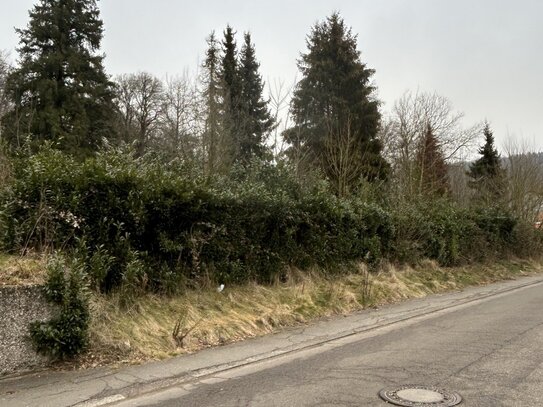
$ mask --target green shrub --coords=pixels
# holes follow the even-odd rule
[[[502,247],[513,241],[513,234],[518,222],[511,214],[498,207],[480,207],[475,209],[473,216],[474,220],[477,225],[485,234],[489,243]]]
[[[49,301],[57,305],[59,314],[46,322],[33,322],[30,327],[30,335],[38,351],[49,356],[62,359],[72,357],[80,353],[86,348],[88,341],[89,311],[82,268],[75,263],[69,267],[61,257],[55,255],[48,265],[48,279],[44,289],[46,297]]]
[[[303,188],[293,179],[287,167],[262,164],[249,171],[234,173],[231,177],[206,184],[187,179],[175,169],[148,158],[135,159],[127,154],[111,152],[78,164],[55,150],[45,149],[16,167],[17,177],[1,216],[12,232],[4,236],[4,243],[11,248],[32,247],[38,249],[76,247],[77,240],[85,242],[85,263],[93,285],[105,291],[134,281],[133,253],[138,253],[138,263],[148,270],[144,279],[137,277],[138,282],[152,289],[162,289],[165,276],[171,281],[220,282],[239,282],[251,279],[270,281],[287,265],[305,267],[315,264],[331,264],[369,257],[373,262],[386,253],[390,244],[392,226],[388,214],[378,206],[354,201],[340,200],[327,191],[323,183]],[[164,269],[174,270],[183,277],[168,276]]]
[[[79,163],[56,151],[45,148],[37,154],[15,163],[12,187],[3,194],[0,221],[3,226],[2,245],[13,250],[70,249],[78,251],[93,288],[107,291],[125,286],[138,289],[174,292],[179,282],[198,285],[242,282],[250,279],[265,282],[273,281],[289,264],[303,268],[316,265],[338,268],[343,263],[360,260],[376,266],[382,258],[413,262],[427,257],[446,265],[475,260],[486,255],[497,255],[514,244],[515,220],[504,211],[461,208],[446,199],[403,204],[392,208],[357,198],[341,199],[330,193],[325,182],[317,181],[303,185],[297,181],[288,165],[255,163],[248,167],[237,168],[228,176],[209,179],[193,176],[195,172],[175,163],[166,164],[153,157],[136,158],[124,152],[111,151]]]
[[[534,227],[534,225],[530,223],[518,222],[515,226],[510,236],[511,244],[503,250],[509,251],[512,255],[522,258],[525,257],[540,257],[543,252],[543,229]]]
[[[399,260],[413,263],[424,258],[435,259],[443,265],[451,265],[498,256],[509,248],[513,242],[512,237],[516,222],[512,215],[506,211],[498,208],[463,208],[448,200],[421,201],[414,203],[407,203],[400,207],[392,209],[396,234],[393,246],[392,257]]]

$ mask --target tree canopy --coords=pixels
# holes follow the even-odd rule
[[[103,138],[112,138],[112,118],[114,113],[112,85],[104,71],[103,64],[104,56],[99,53],[103,31],[96,0],[40,0],[29,13],[30,19],[27,28],[16,30],[20,38],[18,67],[9,75],[7,88],[15,108],[3,120],[6,138],[15,146],[21,146],[25,137],[36,143],[48,140],[56,147],[75,154],[86,154],[97,149]]]
[[[285,137],[295,148],[304,150],[309,162],[321,168],[329,177],[333,176],[327,169],[325,156],[328,137],[338,138],[341,132],[347,131],[356,140],[357,162],[359,178],[366,178],[370,180],[386,178],[388,166],[381,154],[381,146],[376,134],[380,124],[379,102],[374,97],[375,88],[370,81],[374,71],[368,68],[361,60],[357,45],[357,36],[352,33],[338,13],[334,13],[324,21],[316,24],[312,29],[307,39],[307,52],[298,60],[298,67],[303,76],[294,92],[291,110],[295,126],[284,133]]]

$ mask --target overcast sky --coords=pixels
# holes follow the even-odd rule
[[[305,47],[305,38],[313,24],[337,9],[358,36],[358,45],[364,62],[376,71],[374,78],[385,112],[407,90],[435,91],[451,100],[457,110],[464,112],[466,126],[487,118],[491,124],[500,146],[509,134],[532,140],[536,149],[543,150],[543,2],[539,0],[317,0],[231,1],[191,0],[100,0],[99,5],[106,30],[101,47],[106,55],[105,66],[110,75],[147,70],[159,76],[180,74],[186,69],[195,70],[205,50],[205,38],[213,29],[220,33],[229,22],[238,32],[238,45],[244,31],[251,31],[264,79],[269,82],[282,80],[291,84],[297,75],[296,60]],[[9,51],[15,60],[18,40],[13,27],[23,28],[27,23],[29,10],[36,0],[0,0],[0,50]]]

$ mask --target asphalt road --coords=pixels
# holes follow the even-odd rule
[[[420,319],[401,322],[372,331],[332,341],[310,349],[223,372],[118,404],[120,406],[237,406],[386,406],[377,395],[381,388],[405,384],[421,384],[435,386],[460,393],[465,400],[460,406],[513,406],[526,407],[543,405],[543,284],[534,286],[470,304],[455,310],[438,312]]]

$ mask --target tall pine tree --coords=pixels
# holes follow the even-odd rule
[[[250,33],[245,33],[244,38],[244,42],[241,52],[239,74],[241,86],[240,105],[240,122],[238,138],[239,140],[239,150],[237,154],[236,160],[243,162],[247,162],[253,157],[263,158],[266,152],[265,139],[268,133],[274,127],[274,120],[262,95],[264,84],[258,71],[260,66],[256,59],[254,46],[251,41]]]
[[[373,96],[375,89],[369,82],[374,71],[366,67],[360,58],[360,53],[357,49],[357,38],[346,25],[338,13],[334,13],[324,21],[315,25],[307,39],[307,53],[303,54],[298,62],[302,77],[294,93],[291,111],[296,125],[285,133],[285,137],[293,146],[293,150],[303,150],[303,156],[307,157],[310,163],[322,169],[331,179],[334,175],[326,165],[327,138],[340,138],[340,132],[347,132],[355,141],[357,157],[354,164],[358,173],[357,180],[364,178],[372,180],[385,178],[389,167],[381,155],[381,145],[376,136],[380,122],[379,103]]]
[[[485,122],[485,126],[483,131],[485,139],[485,144],[481,146],[478,153],[482,156],[471,164],[468,173],[471,178],[470,185],[475,191],[476,199],[488,202],[494,202],[501,197],[503,193],[505,174],[504,170],[501,166],[500,160],[500,156],[494,144],[494,137],[489,124]]]
[[[29,13],[30,21],[26,28],[17,30],[20,37],[19,66],[8,78],[8,88],[14,107],[4,120],[5,135],[12,145],[20,146],[24,138],[29,137],[32,142],[51,141],[56,147],[78,155],[88,154],[99,147],[103,138],[112,137],[113,94],[112,85],[104,71],[103,64],[104,56],[99,53],[103,32],[103,25],[100,19],[96,0],[41,0]]]

